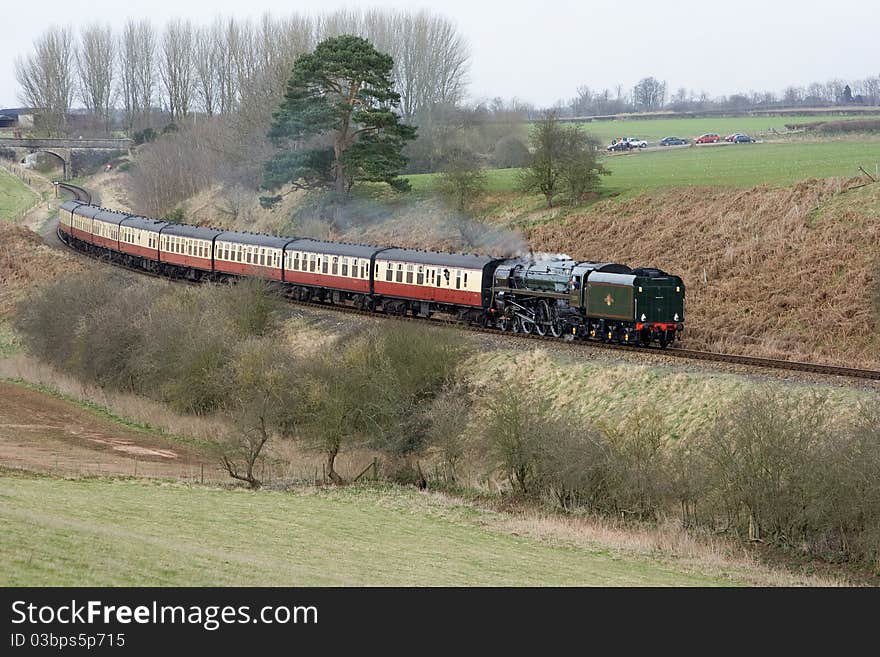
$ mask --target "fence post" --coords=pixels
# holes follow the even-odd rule
[[[203,461],[200,465],[200,482],[203,486],[204,482],[204,463]]]

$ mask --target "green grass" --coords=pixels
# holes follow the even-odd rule
[[[642,119],[607,121],[579,124],[583,129],[597,137],[606,145],[614,138],[623,137],[635,137],[651,142],[655,142],[667,136],[676,136],[686,138],[694,138],[706,133],[716,133],[723,137],[734,132],[741,132],[755,136],[771,136],[773,128],[779,132],[786,132],[785,125],[814,122],[826,120],[831,121],[876,118],[880,118],[880,115],[850,117],[820,116],[798,116],[776,117],[752,117],[683,118],[671,119]]]
[[[21,347],[19,342],[12,329],[8,321],[4,320],[0,320],[0,358],[4,358],[12,356],[19,352]]]
[[[795,142],[748,144],[712,147],[696,147],[644,152],[605,157],[604,164],[613,173],[602,180],[603,193],[635,193],[655,188],[690,186],[725,186],[741,188],[759,185],[783,186],[811,177],[820,178],[838,176],[847,177],[861,175],[857,167],[862,166],[873,174],[880,163],[880,141],[835,140],[818,142]],[[517,185],[518,169],[505,169],[488,171],[488,189],[492,193],[514,191]],[[437,174],[408,175],[414,191],[427,194],[434,186]]]
[[[404,490],[352,488],[311,493],[252,492],[116,480],[67,480],[0,475],[0,586],[91,585],[729,585],[729,580],[680,572],[657,561],[514,535],[490,526],[496,514],[437,503],[428,497]]]
[[[10,220],[17,219],[21,213],[27,210],[37,202],[38,196],[31,191],[20,181],[14,176],[0,168],[0,220]]]

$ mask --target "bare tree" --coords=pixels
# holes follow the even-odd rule
[[[216,22],[211,26],[207,26],[197,29],[195,33],[194,56],[195,87],[201,108],[209,117],[220,111],[221,77],[221,42],[218,35],[223,28]]]
[[[485,194],[488,182],[485,170],[476,155],[471,151],[465,148],[454,149],[449,156],[438,181],[438,189],[451,203],[459,212],[465,212],[471,204]]]
[[[80,36],[80,48],[77,53],[77,66],[79,77],[80,96],[87,110],[100,121],[104,130],[110,132],[111,112],[114,101],[114,83],[116,43],[110,26],[91,25],[82,29]]]
[[[653,77],[646,77],[639,81],[633,89],[632,93],[635,106],[642,111],[655,111],[661,109],[665,101],[666,91],[666,83],[660,81]]]
[[[296,428],[298,403],[295,386],[297,367],[292,357],[270,340],[254,340],[243,345],[232,363],[224,405],[224,412],[229,418],[234,434],[226,441],[221,458],[222,464],[232,478],[246,482],[252,488],[258,488],[263,484],[257,477],[255,467],[272,436],[290,437]]]
[[[194,86],[194,63],[195,47],[194,30],[192,24],[188,21],[175,20],[167,24],[162,39],[159,70],[165,93],[165,97],[172,119],[178,119],[188,116],[191,109]]]
[[[154,26],[147,20],[136,22],[129,19],[123,30],[118,48],[119,56],[120,88],[126,124],[130,131],[149,126],[151,110],[155,95],[157,38]]]
[[[46,130],[50,135],[64,133],[75,88],[73,68],[74,39],[72,31],[68,28],[50,28],[34,42],[34,53],[16,60],[15,65],[16,78],[21,88],[20,97],[25,104],[39,110]]]

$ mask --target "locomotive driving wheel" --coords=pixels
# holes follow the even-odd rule
[[[542,300],[537,307],[535,312],[534,331],[538,336],[545,336],[547,332],[547,325],[550,314],[549,307],[546,300]]]

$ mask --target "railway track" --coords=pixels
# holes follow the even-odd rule
[[[629,353],[642,353],[664,357],[725,363],[757,368],[792,371],[865,380],[880,380],[880,371],[786,360],[774,359],[677,348],[661,350],[656,348],[640,347],[595,341],[585,342],[563,339],[568,345],[620,350]],[[380,316],[401,321],[428,321],[434,324],[483,333],[499,335],[498,329],[463,323],[457,320],[434,317],[426,319],[407,316],[379,314],[375,312],[352,307],[322,302],[301,301],[288,298],[290,302],[298,305],[373,317]],[[73,194],[77,200],[87,203],[91,203],[91,196],[88,191],[78,186],[59,182],[59,187]],[[558,344],[561,339],[550,336],[508,332],[504,335],[523,340],[549,341]],[[116,263],[111,263],[122,268],[139,273],[161,278],[162,276]],[[62,239],[62,243],[69,248],[76,250]]]
[[[91,203],[91,194],[86,190],[78,186],[63,182],[57,182],[58,187],[71,193],[74,195],[75,199],[84,203]]]

